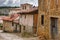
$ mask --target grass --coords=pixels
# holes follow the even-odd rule
[[[24,32],[20,35],[23,37],[32,37],[34,36],[30,33]]]

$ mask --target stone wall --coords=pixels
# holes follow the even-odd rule
[[[3,22],[3,30],[9,32],[13,32],[14,28],[14,26],[12,26],[12,22],[4,21]]]
[[[59,39],[59,36],[58,35],[60,35],[60,12],[59,11],[60,11],[59,7],[60,8],[59,5],[60,5],[60,1],[59,0],[55,1],[55,0],[45,0],[45,2],[44,3],[46,4],[42,4],[43,1],[39,0],[39,14],[38,14],[38,32],[37,32],[38,36],[41,36],[43,38],[47,39],[47,40],[51,40],[52,37],[51,37],[51,27],[50,24],[51,24],[51,22],[50,19],[51,17],[58,18],[58,23],[57,22],[58,34],[57,34],[56,38],[55,38],[56,40]],[[41,15],[44,15],[44,25],[41,25]],[[48,8],[44,10],[44,8]],[[47,5],[47,4],[49,4]],[[58,1],[58,2],[57,1]],[[46,3],[45,3],[46,2]],[[41,5],[40,4],[41,4]],[[44,6],[43,5],[44,5]]]

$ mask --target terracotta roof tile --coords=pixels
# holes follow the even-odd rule
[[[8,21],[12,21],[18,17],[20,15],[18,14],[12,14],[11,16],[3,18],[3,20]]]
[[[28,5],[32,6],[32,4],[26,3],[24,4],[20,4],[24,6],[24,5]]]
[[[31,8],[27,10],[22,10],[24,9],[20,10],[19,14],[20,12],[20,14],[23,13],[27,13],[32,12],[38,10],[38,8],[36,6],[35,8]]]
[[[1,20],[7,16],[0,16],[0,20]]]

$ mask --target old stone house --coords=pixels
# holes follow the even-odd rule
[[[5,16],[0,16],[0,30],[2,30],[3,26],[3,18],[7,17]]]
[[[19,28],[19,23],[18,22],[19,18],[19,14],[13,14],[10,16],[6,16],[8,17],[3,18],[3,30],[7,32],[18,32],[16,31],[20,32],[17,30],[21,30],[17,28]]]
[[[37,31],[37,18],[38,18],[38,8],[37,7],[32,7],[32,6],[30,7],[30,4],[28,5],[26,4],[23,5],[22,7],[24,7],[25,9],[20,10],[19,14],[20,14],[20,18],[19,18],[20,20],[19,20],[19,23],[21,25],[21,32],[28,32],[28,33],[33,33],[36,34]],[[26,7],[26,8],[25,7]]]
[[[28,9],[29,9],[33,7],[33,5],[26,3],[25,4],[21,4],[21,7],[20,8],[25,10]]]
[[[17,32],[21,32],[21,27],[19,23],[19,18],[20,14],[13,22],[13,24],[15,28],[15,30],[13,31]]]
[[[45,39],[43,40],[47,39],[45,40],[52,40],[50,39],[56,40],[60,40],[59,37],[60,39],[59,35],[60,37],[60,0],[38,0],[39,4],[39,8],[38,21],[38,28],[37,26],[38,30],[38,32],[37,33],[39,37],[40,35],[40,37]]]

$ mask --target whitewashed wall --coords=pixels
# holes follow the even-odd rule
[[[33,15],[26,15],[22,15],[22,17],[20,17],[20,25],[26,26],[25,27],[26,31],[28,32],[32,32],[33,30]],[[26,18],[24,17],[26,16]]]
[[[33,32],[33,15],[27,15],[26,20],[27,20],[26,23],[27,21],[26,30],[28,32]]]
[[[20,23],[19,21],[20,25],[24,25],[25,19],[25,15],[22,15],[22,18],[20,15]]]

